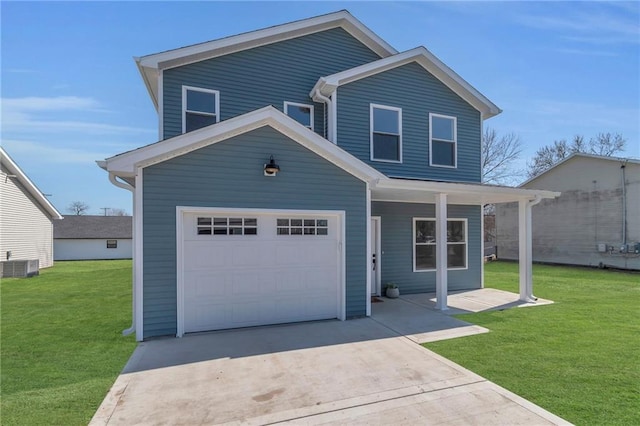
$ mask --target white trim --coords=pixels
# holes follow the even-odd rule
[[[135,180],[134,207],[134,243],[133,250],[134,272],[134,301],[135,305],[134,314],[135,320],[136,340],[141,342],[144,338],[143,327],[144,327],[143,318],[143,299],[144,295],[143,286],[144,283],[143,256],[143,178],[142,169],[138,168]]]
[[[484,209],[483,205],[480,205],[480,220],[481,228],[480,226],[481,242],[480,258],[481,272],[481,288],[485,288],[484,277],[484,268],[485,270],[484,263],[485,265],[484,259],[485,255],[484,254],[485,244],[484,240],[485,236],[485,226],[484,221],[485,223]]]
[[[381,235],[381,216],[371,216],[371,218],[375,223],[376,245],[376,284],[375,293],[381,296],[382,294],[381,269],[382,264]]]
[[[337,12],[305,19],[207,42],[140,57],[134,59],[152,99],[154,106],[158,107],[158,96],[155,92],[154,75],[154,70],[172,68],[234,53],[335,28],[342,28],[382,58],[398,53],[395,49],[346,11]]]
[[[424,47],[420,46],[416,48],[330,75],[321,77],[316,83],[313,90],[319,90],[323,95],[328,96],[340,86],[414,62],[418,64],[476,109],[480,112],[483,120],[499,114],[503,111],[488,99]]]
[[[106,169],[121,177],[134,175],[136,166],[147,167],[190,152],[228,139],[268,125],[361,180],[371,182],[386,178],[383,174],[371,167],[286,115],[272,106],[268,106],[255,111],[222,121],[214,125],[183,134],[112,157],[106,160]]]
[[[446,168],[450,168],[454,169],[457,168],[457,117],[433,113],[429,113],[429,166],[433,167]],[[454,151],[453,158],[454,162],[453,166],[440,164],[433,164],[432,143],[434,139],[432,135],[432,118],[434,117],[449,119],[453,119],[453,141],[450,141],[442,139],[435,139],[439,142],[449,143],[453,143],[454,147]]]
[[[313,131],[314,131],[314,105],[310,104],[306,104],[286,101],[284,101],[284,105],[283,109],[285,114],[289,117],[288,111],[288,107],[291,106],[299,107],[308,108],[310,112],[310,126],[303,125]]]
[[[15,177],[35,199],[48,214],[53,219],[63,219],[63,217],[53,205],[27,176],[17,164],[13,160],[4,149],[0,145],[0,160],[5,166],[9,172],[9,174],[3,174],[2,178],[3,180],[12,179],[9,175],[15,175]]]
[[[158,73],[158,102],[157,111],[159,120],[158,131],[159,132],[158,136],[158,140],[164,140],[164,100],[163,77],[163,70],[159,70]],[[183,104],[185,103],[183,97]],[[183,120],[184,123],[184,117]]]
[[[176,337],[182,337],[185,332],[184,315],[185,311],[184,300],[184,291],[185,285],[183,272],[184,268],[183,244],[184,238],[184,219],[186,214],[200,213],[204,214],[241,215],[285,215],[289,216],[304,215],[334,216],[337,220],[337,226],[336,235],[338,239],[338,247],[336,255],[338,256],[338,273],[337,306],[336,317],[341,320],[346,320],[346,236],[345,211],[339,210],[303,210],[244,208],[202,207],[192,206],[176,206],[176,312]]]
[[[437,262],[436,264],[436,268],[432,269],[416,269],[416,245],[419,244],[415,242],[416,228],[416,221],[431,221],[436,222],[436,231],[437,229],[437,219],[434,217],[413,217],[412,237],[413,247],[413,273],[432,272],[437,271]],[[468,218],[447,217],[446,222],[453,221],[460,221],[464,222],[465,238],[465,267],[445,268],[449,271],[460,270],[469,270],[468,257],[469,242],[468,227]],[[429,244],[421,243],[421,245],[431,245],[437,248],[437,243],[438,239],[436,237],[436,244]],[[450,243],[447,241],[446,246]],[[446,229],[445,231],[445,239],[446,237]]]
[[[331,97],[332,102],[330,106],[333,126],[331,128],[331,135],[332,139],[331,140],[334,144],[338,145],[338,127],[337,104],[337,90]]]
[[[365,270],[367,271],[366,278],[366,316],[371,316],[371,299],[372,295],[371,290],[371,274],[372,262],[371,239],[371,192],[368,182],[366,185],[366,216],[365,214],[366,222],[366,253]]]
[[[447,238],[448,213],[447,204],[447,194],[440,192],[437,196],[435,205],[436,227],[436,309],[443,310],[447,310],[448,284],[448,270],[447,265],[448,261],[447,250],[448,245]]]
[[[182,133],[186,133],[186,114],[189,113],[196,114],[204,116],[211,116],[215,117],[217,124],[220,120],[220,91],[216,90],[192,86],[184,85],[182,87],[182,104],[181,108],[182,114]],[[211,113],[187,109],[187,91],[199,92],[213,94],[215,97],[215,114],[211,114]],[[161,136],[160,140],[164,139]]]
[[[377,162],[398,163],[402,163],[403,156],[402,141],[402,108],[378,104],[370,103],[369,116],[370,114],[370,160]],[[393,111],[398,113],[398,151],[398,156],[399,160],[378,159],[374,157],[374,117],[373,113],[374,109],[379,109]],[[392,133],[375,132],[381,134],[396,135]]]

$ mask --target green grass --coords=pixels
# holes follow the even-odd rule
[[[534,265],[534,292],[536,296],[556,301],[553,305],[462,315],[457,318],[491,329],[490,333],[423,345],[577,425],[640,425],[640,274],[580,268]],[[514,263],[497,262],[486,265],[485,284],[489,287],[518,293],[518,266]]]
[[[41,276],[25,279],[3,279],[0,285],[1,305],[1,371],[2,409],[0,413],[2,425],[79,425],[88,423],[136,346],[133,336],[123,337],[120,332],[131,324],[131,261],[84,261],[79,262],[56,262],[54,267],[41,271]]]

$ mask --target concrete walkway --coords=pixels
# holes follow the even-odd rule
[[[486,328],[468,323],[450,316],[457,314],[522,307],[540,306],[553,303],[551,300],[539,299],[534,303],[519,302],[517,294],[494,289],[480,289],[468,291],[451,292],[448,296],[449,309],[443,312],[436,309],[435,304],[436,297],[434,293],[403,295],[399,299],[378,298],[381,302],[372,304],[372,319],[379,323],[417,343],[425,343],[489,332]]]
[[[345,322],[329,321],[254,328],[192,335],[181,338],[160,339],[141,343],[93,418],[91,425],[267,424],[278,423],[303,424],[452,424],[498,425],[503,424],[535,425],[568,424],[562,419],[407,339],[374,319],[364,318]]]

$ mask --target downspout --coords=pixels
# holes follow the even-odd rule
[[[132,321],[130,327],[122,331],[122,336],[128,336],[136,331],[135,317],[136,319],[135,310],[135,272],[134,270],[132,280]],[[131,192],[134,197],[135,189],[132,185],[118,181],[116,175],[109,171],[109,181],[114,185],[120,188],[125,189]],[[135,227],[135,223],[133,220],[131,225]],[[135,237],[135,232],[133,229],[132,233]],[[134,266],[135,269],[135,263]]]
[[[325,103],[326,107],[325,111],[327,112],[327,128],[325,128],[325,137],[330,141],[335,143],[332,136],[333,132],[334,120],[333,115],[332,100],[328,97],[322,94],[321,93],[318,87],[314,92],[312,97],[314,100],[318,99]]]
[[[622,246],[624,247],[624,251],[626,252],[627,238],[627,232],[626,228],[627,216],[626,212],[627,208],[626,191],[626,180],[625,171],[627,160],[626,160],[621,164],[622,194]]]

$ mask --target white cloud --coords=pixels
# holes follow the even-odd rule
[[[102,118],[106,112],[98,101],[92,98],[72,96],[60,96],[58,97],[37,97],[5,98],[1,99],[2,113],[3,134],[10,133],[19,135],[39,133],[59,133],[72,132],[90,134],[141,134],[154,133],[156,130],[127,126],[116,125],[85,119],[86,115],[99,113]]]
[[[2,141],[3,145],[11,155],[32,156],[42,160],[46,163],[88,164],[95,164],[95,161],[106,158],[112,155],[100,152],[64,147],[64,148],[52,146],[52,145],[34,141],[9,139]]]
[[[71,96],[60,96],[58,97],[33,97],[11,98],[2,98],[2,105],[3,109],[7,108],[10,111],[22,112],[37,111],[50,111],[79,110],[94,109],[99,107],[99,102],[91,98]]]
[[[527,26],[539,29],[561,31],[566,33],[565,39],[578,42],[598,44],[625,43],[640,44],[640,27],[637,22],[638,11],[631,13],[600,3],[581,3],[577,8],[575,4],[560,4],[555,7],[567,6],[563,13],[559,13],[556,8],[553,16],[536,13],[528,13],[517,16],[517,21]]]

